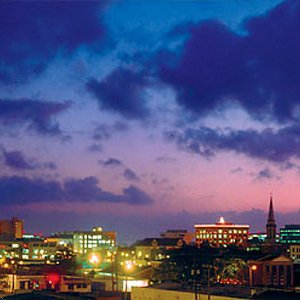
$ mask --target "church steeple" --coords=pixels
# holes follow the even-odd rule
[[[276,226],[274,214],[273,201],[273,197],[271,193],[270,197],[270,201],[269,208],[268,218],[266,226],[267,236],[267,241],[272,242],[276,242]]]
[[[268,217],[268,223],[275,223],[274,211],[273,206],[273,198],[271,193],[270,198],[269,210]]]

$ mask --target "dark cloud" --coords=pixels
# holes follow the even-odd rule
[[[300,45],[299,30],[300,32],[300,1],[286,1],[275,8],[265,15],[250,19],[245,24],[245,33],[241,35],[234,32],[224,25],[216,21],[209,21],[196,24],[189,24],[184,29],[189,31],[189,36],[182,47],[177,52],[163,51],[162,58],[158,55],[157,61],[159,66],[158,76],[177,91],[177,99],[180,104],[199,115],[208,113],[219,107],[223,107],[226,102],[238,103],[253,116],[263,118],[273,116],[279,121],[294,120],[299,120],[300,88],[299,80],[300,76],[300,63],[299,59]]]
[[[252,175],[256,177],[254,178],[259,181],[259,180],[270,179],[275,179],[279,180],[281,178],[278,176],[274,175],[270,169],[269,168],[265,168],[261,170],[257,173],[259,174],[254,174]]]
[[[92,144],[92,145],[88,147],[88,151],[91,152],[102,152],[103,150],[103,146],[100,144]]]
[[[97,140],[98,141],[106,140],[110,138],[111,136],[111,129],[108,125],[104,124],[101,124],[97,126],[93,133],[93,139]]]
[[[41,165],[43,166],[43,167],[50,170],[56,170],[57,169],[57,165],[53,162],[47,162]]]
[[[16,171],[33,170],[41,169],[56,170],[57,168],[56,164],[52,162],[39,163],[34,159],[26,157],[25,156],[21,151],[6,151],[3,147],[2,151],[3,161],[4,165]]]
[[[156,162],[163,163],[175,162],[176,160],[176,159],[171,157],[165,156],[160,156],[156,158]]]
[[[98,51],[105,36],[105,28],[102,22],[100,14],[104,6],[109,1],[54,1],[50,2],[46,1],[1,1],[0,6],[0,38],[1,42],[0,55],[0,81],[12,82],[28,80],[28,76],[39,74],[46,68],[49,62],[57,55],[69,56],[74,51],[80,47],[86,46]]]
[[[129,125],[123,122],[117,122],[112,125],[104,124],[100,124],[94,129],[93,133],[92,138],[97,141],[101,141],[106,140],[110,138],[116,133],[123,133],[129,130]]]
[[[126,168],[128,169],[125,169],[123,174],[126,179],[130,181],[139,181],[139,177],[137,176],[135,172],[130,169]]]
[[[290,168],[295,166],[288,161],[293,158],[300,158],[300,124],[288,126],[277,130],[269,128],[259,131],[250,129],[248,130],[236,130],[232,129],[222,130],[217,130],[205,127],[202,127],[198,129],[187,129],[183,131],[171,131],[166,134],[167,139],[175,142],[183,149],[190,152],[199,154],[208,159],[214,156],[218,151],[233,151],[250,157],[269,161],[280,165],[284,168]]]
[[[121,160],[114,158],[109,158],[109,159],[102,161],[104,160],[99,161],[99,163],[106,167],[111,167],[122,166],[123,164]]]
[[[60,113],[66,110],[70,107],[71,103],[69,102],[62,103],[45,101],[41,101],[28,99],[12,100],[0,99],[0,123],[11,127],[17,125],[27,125],[28,129],[33,129],[42,134],[48,134],[52,135],[61,134],[61,131],[58,124],[52,120],[53,118]]]
[[[73,201],[79,202],[94,201],[116,203],[126,203],[132,205],[149,205],[153,203],[153,199],[143,191],[134,186],[130,186],[123,189],[122,194],[114,194],[103,190],[99,187],[97,178],[93,177],[88,177],[81,179],[70,179],[66,180],[62,183],[53,180],[49,181],[39,178],[30,178],[15,176],[9,177],[0,177],[0,183],[1,205],[18,205],[42,202]]]
[[[134,119],[141,119],[146,118],[149,112],[145,102],[144,88],[147,86],[147,81],[142,74],[129,70],[130,69],[119,68],[110,74],[100,82],[94,79],[89,80],[86,85],[87,90],[97,99],[101,108],[114,112],[116,112],[127,118]]]
[[[236,168],[231,170],[230,172],[234,174],[243,172],[243,168],[239,167]]]
[[[19,151],[13,151],[9,152],[3,151],[4,164],[9,167],[16,170],[35,170],[37,167],[34,163],[24,157],[23,153]]]

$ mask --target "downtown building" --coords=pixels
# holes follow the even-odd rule
[[[10,220],[0,220],[0,239],[13,239],[22,238],[23,236],[24,225],[23,220],[22,220],[18,218],[14,217]]]
[[[196,236],[196,246],[200,247],[205,244],[209,243],[208,244],[214,247],[226,247],[230,245],[235,245],[241,247],[246,247],[247,243],[250,225],[240,225],[231,223],[225,221],[222,216],[219,221],[214,224],[198,224],[194,225]]]
[[[97,251],[114,248],[116,245],[116,232],[112,231],[103,231],[102,227],[95,227],[90,231],[73,231],[73,252],[76,254],[88,254]]]

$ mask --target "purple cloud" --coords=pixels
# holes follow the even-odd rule
[[[88,151],[91,152],[102,152],[103,150],[103,146],[100,144],[92,144],[92,145],[88,147]]]
[[[13,151],[9,152],[3,151],[4,163],[7,166],[13,169],[18,170],[35,170],[37,167],[34,163],[30,161],[25,158],[22,152],[18,151]]]
[[[270,169],[269,168],[265,168],[261,170],[256,174],[251,174],[256,177],[254,178],[259,181],[259,180],[263,180],[268,179],[266,180],[275,179],[279,180],[281,178],[278,176],[274,175]]]
[[[150,196],[138,188],[132,185],[126,188],[124,188],[121,194],[114,194],[103,190],[99,187],[97,178],[93,177],[88,177],[81,179],[76,179],[74,178],[66,180],[62,183],[54,180],[48,181],[41,178],[30,178],[15,176],[9,177],[0,177],[0,192],[2,196],[0,205],[18,205],[42,202],[73,201],[78,202],[95,201],[117,203],[126,203],[132,205],[151,205],[154,201]]]
[[[114,134],[119,132],[122,133],[128,130],[129,130],[129,125],[124,122],[117,122],[112,125],[102,124],[97,125],[93,132],[92,138],[97,141],[101,141],[106,140],[112,137],[113,135]]]
[[[175,141],[181,149],[183,149],[189,152],[196,153],[206,158],[212,158],[217,152],[224,151],[233,151],[253,158],[265,160],[278,164],[284,167],[294,167],[289,161],[292,158],[300,158],[300,142],[299,138],[300,130],[300,124],[285,127],[278,130],[267,128],[260,132],[255,130],[241,130],[227,129],[226,131],[220,130],[216,130],[205,127],[194,129],[190,128],[182,131],[177,130],[171,131],[166,133],[166,138],[171,141]]]
[[[159,67],[158,72],[160,79],[173,87],[177,94],[177,101],[187,109],[200,115],[206,114],[217,108],[222,107],[229,101],[233,103],[238,103],[253,116],[263,118],[271,116],[280,121],[293,120],[299,120],[300,88],[299,82],[300,72],[300,62],[298,58],[300,50],[300,40],[298,34],[300,30],[300,3],[293,1],[285,1],[265,15],[250,19],[244,25],[246,33],[241,35],[234,32],[224,25],[216,21],[208,21],[197,24],[189,24],[184,29],[189,32],[182,48],[176,52],[163,51],[163,59],[158,55],[157,62]]]
[[[104,161],[102,160],[98,162],[103,165],[105,167],[111,167],[122,166],[123,164],[121,160],[114,158],[110,158]]]
[[[58,134],[62,134],[58,124],[55,122],[53,122],[53,117],[68,109],[71,105],[70,102],[60,103],[56,102],[42,101],[28,99],[12,100],[0,99],[0,122],[3,125],[26,125],[30,129],[34,129],[38,132],[42,134],[49,134],[53,135]]]
[[[2,151],[4,163],[4,165],[12,169],[17,171],[30,170],[45,169],[52,170],[56,170],[57,168],[56,164],[52,162],[39,163],[34,159],[28,158],[20,151],[6,151],[3,147]]]
[[[142,74],[134,72],[128,69],[121,68],[114,71],[101,81],[100,82],[94,79],[87,82],[86,87],[89,92],[96,98],[99,103],[100,107],[109,111],[116,112],[125,117],[132,119],[143,119],[149,114],[144,97],[144,89],[148,83]]]
[[[36,75],[43,71],[51,60],[58,54],[65,56],[69,56],[78,48],[83,46],[92,48],[98,51],[103,41],[106,31],[101,19],[101,12],[106,2],[104,1],[56,1],[52,2],[44,1],[1,1],[0,6],[0,38],[1,42],[0,57],[1,70],[0,71],[0,80],[8,82],[26,81],[30,75]]]
[[[123,174],[125,179],[129,180],[130,181],[139,181],[139,177],[137,176],[135,172],[130,169],[126,168],[128,169],[125,169]]]

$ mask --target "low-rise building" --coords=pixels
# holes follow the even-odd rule
[[[290,259],[292,259],[294,263],[298,263],[299,265],[300,261],[300,244],[296,245],[290,245],[289,249]]]
[[[299,244],[300,246],[300,225],[292,224],[294,225],[285,225],[285,227],[284,228],[280,228],[280,243],[285,244]]]
[[[214,247],[226,247],[231,244],[244,247],[247,245],[248,236],[249,232],[250,225],[239,225],[228,222],[227,223],[222,216],[217,223],[213,224],[198,224],[194,225],[195,230],[196,234],[196,244],[199,248],[204,243],[208,243]]]
[[[96,251],[100,251],[104,249],[110,249],[116,246],[116,232],[110,231],[103,231],[101,227],[94,227],[92,231],[75,231],[73,234],[73,252],[76,254],[88,254]]]
[[[259,259],[249,262],[249,286],[258,286],[278,288],[288,288],[294,286],[293,263],[291,259],[282,255],[278,256],[268,255]]]
[[[170,229],[163,233],[161,233],[161,237],[163,238],[167,238],[182,239],[187,245],[192,243],[194,241],[195,237],[195,233],[193,232],[188,232],[187,230],[179,229],[174,229],[170,230]]]
[[[161,260],[165,258],[165,251],[176,249],[180,249],[186,243],[180,238],[175,239],[173,238],[146,238],[140,241],[139,241],[134,245],[135,249],[136,257],[136,261],[138,265],[143,265],[150,264],[150,261]]]

